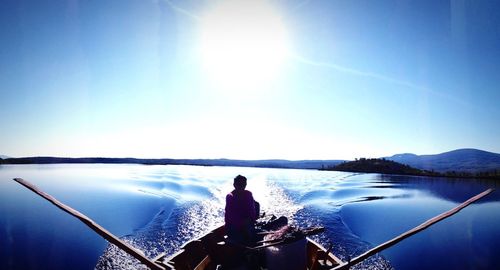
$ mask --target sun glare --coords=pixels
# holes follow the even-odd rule
[[[225,87],[235,90],[256,87],[271,81],[277,76],[284,63],[289,50],[286,30],[279,14],[268,1],[260,0],[247,1],[243,0],[236,1],[224,0],[217,3],[205,13],[202,19],[201,40],[201,54],[205,73],[221,87]]]

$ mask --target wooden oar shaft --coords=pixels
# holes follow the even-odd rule
[[[120,239],[92,220],[83,214],[76,210],[64,204],[56,199],[50,195],[44,192],[32,184],[20,178],[15,178],[14,180],[37,194],[50,202],[59,208],[73,216],[77,218],[108,241],[126,252],[131,255],[150,268],[156,270],[165,270],[166,268],[152,261],[142,254],[142,252],[133,247],[129,244]]]
[[[418,232],[423,230],[436,223],[442,220],[455,214],[472,203],[491,193],[494,189],[489,189],[469,199],[463,203],[452,209],[430,219],[416,227],[376,247],[371,249],[348,262],[340,265],[336,267],[332,268],[333,270],[348,269],[352,266],[381,251],[392,246],[406,238]]]

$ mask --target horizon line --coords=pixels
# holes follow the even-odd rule
[[[23,156],[17,156],[17,157],[6,155],[0,155],[0,159],[7,159],[12,158],[16,159],[27,158],[60,158],[77,159],[92,158],[115,159],[122,159],[157,160],[224,160],[247,161],[263,161],[270,160],[293,161],[338,161],[353,160],[361,158],[380,158],[391,157],[397,155],[410,154],[419,156],[436,155],[447,153],[460,150],[473,150],[486,152],[500,155],[500,153],[474,148],[459,148],[451,150],[434,154],[417,154],[406,152],[398,153],[386,156],[374,157],[366,156],[362,156],[350,159],[328,158],[319,158],[297,159],[275,158],[265,158],[255,159],[235,158],[222,157],[214,158],[183,158],[163,157],[159,158],[147,157],[136,157],[128,156],[124,157],[110,156],[77,156],[79,157],[71,156],[45,155]]]

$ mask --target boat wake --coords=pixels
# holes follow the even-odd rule
[[[172,189],[165,190],[165,185],[160,185],[155,189],[140,187],[138,191],[150,196],[163,197],[177,200],[174,209],[169,209],[171,205],[166,205],[147,225],[122,238],[144,252],[146,256],[152,258],[164,253],[172,256],[185,242],[197,238],[224,223],[224,217],[225,195],[232,190],[232,180],[219,184],[217,187],[213,185],[209,188],[210,196],[197,197],[193,196],[187,198],[180,192],[174,194]],[[293,217],[297,211],[302,207],[294,203],[281,188],[270,182],[264,177],[256,175],[249,180],[249,190],[253,190],[257,200],[261,205],[261,211],[279,216]],[[96,269],[147,269],[135,259],[110,243],[96,264]]]
[[[328,249],[333,242],[332,252],[345,262],[371,248],[370,244],[361,240],[344,223],[340,214],[341,206],[351,200],[343,196],[334,196],[341,185],[346,183],[348,178],[355,175],[339,174],[329,178],[320,174],[321,181],[317,182],[305,175],[299,174],[291,178],[289,174],[285,179],[279,175],[256,173],[250,171],[245,174],[249,178],[247,189],[252,191],[255,198],[261,204],[261,212],[277,216],[286,216],[293,225],[300,227],[307,227],[320,226],[325,227],[325,233],[311,237]],[[175,186],[170,178],[163,179],[167,184],[155,185],[155,189],[140,187],[136,189],[147,195],[175,199],[175,206],[167,205],[157,213],[155,217],[145,226],[122,238],[144,252],[146,256],[153,258],[163,253],[170,255],[174,254],[185,242],[199,237],[222,224],[224,220],[225,195],[232,190],[232,178],[226,176],[224,181],[214,180],[207,176],[199,183],[195,184],[193,179],[200,176],[189,176],[187,181],[184,176],[174,180],[179,181]],[[148,269],[136,260],[124,252],[112,245],[108,245],[96,265],[95,269]],[[390,263],[381,256],[374,256],[352,269],[392,269]],[[182,196],[185,192],[186,182],[190,185],[202,186],[206,189],[201,196]]]

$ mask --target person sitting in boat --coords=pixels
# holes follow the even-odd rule
[[[245,189],[247,184],[247,178],[241,175],[237,175],[234,179],[233,185],[235,189],[226,195],[225,218],[225,230],[229,240],[236,243],[248,245],[251,245],[255,239],[255,230],[254,226],[255,222],[258,217],[258,208],[260,208],[257,202],[255,201],[251,192]]]

